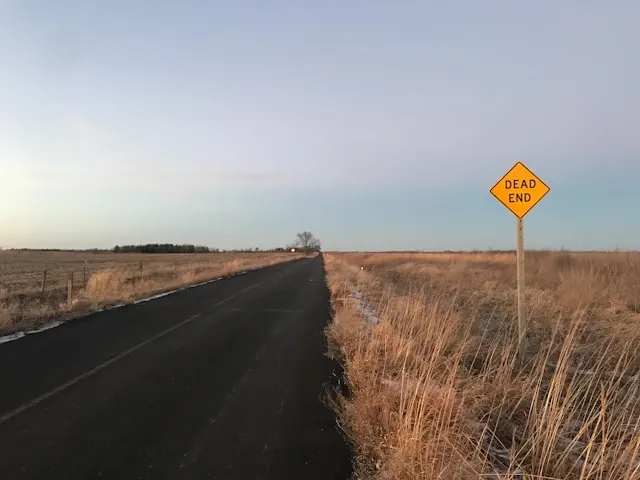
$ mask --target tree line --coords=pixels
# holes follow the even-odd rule
[[[115,253],[215,253],[223,251],[226,252],[284,252],[293,249],[300,252],[319,252],[321,248],[321,244],[318,238],[314,236],[311,232],[305,231],[297,234],[296,242],[286,247],[279,247],[270,249],[250,248],[245,249],[223,250],[200,245],[186,244],[159,243],[134,245],[117,245],[111,250]]]
[[[287,252],[293,250],[308,253],[321,251],[321,244],[318,238],[314,236],[311,232],[306,231],[298,233],[294,242],[284,247],[261,249],[257,247],[253,248],[227,249],[212,248],[208,246],[189,244],[157,243],[118,245],[110,249],[60,249],[56,248],[40,249],[17,248],[9,250],[18,251],[38,251],[61,252],[70,252],[105,253],[109,252],[120,253],[201,253],[236,252],[240,253],[259,252]]]
[[[211,249],[210,247],[190,244],[181,244],[183,245],[169,243],[161,244],[156,243],[152,244],[133,245],[117,245],[113,248],[113,252],[118,253],[209,253],[219,251],[216,249]]]

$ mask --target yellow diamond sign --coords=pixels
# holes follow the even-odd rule
[[[494,186],[489,192],[495,197],[517,217],[522,218],[550,191],[550,188],[521,162],[517,162]]]

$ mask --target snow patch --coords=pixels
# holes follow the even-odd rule
[[[365,301],[362,294],[356,289],[352,287],[352,292],[349,297],[353,298],[360,312],[363,316],[367,324],[374,325],[380,321],[375,312]]]
[[[170,295],[171,294],[179,291],[182,289],[177,289],[158,294],[132,302],[133,305],[143,303],[159,298]]]
[[[66,322],[63,321],[55,321],[38,328],[24,332],[24,333],[28,335],[42,332],[50,329],[55,328]]]
[[[18,333],[7,335],[0,337],[0,344],[16,340],[25,336],[25,332],[18,332]]]
[[[34,329],[18,332],[4,336],[0,336],[0,344],[5,343],[23,338],[27,335],[36,334],[48,330],[55,328],[66,322],[64,321],[58,320]]]

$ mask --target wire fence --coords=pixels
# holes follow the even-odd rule
[[[69,298],[76,292],[86,288],[92,275],[110,269],[122,271],[134,279],[156,271],[173,272],[177,273],[181,270],[212,267],[223,262],[223,258],[212,259],[160,260],[116,262],[100,262],[82,261],[54,263],[38,265],[0,264],[0,297],[4,296],[27,295],[32,297],[37,295],[45,297],[51,295],[59,296],[63,289]]]
[[[36,258],[25,255],[0,262],[0,300],[16,299],[20,300],[35,299],[49,300],[66,298],[71,299],[76,293],[87,289],[93,275],[115,268],[129,283],[137,284],[140,280],[177,278],[181,275],[197,275],[218,269],[229,268],[238,268],[242,265],[263,263],[256,257],[275,255],[269,252],[235,253],[220,252],[205,254],[173,254],[154,257],[141,255],[130,257],[119,257],[112,254],[86,258],[81,257],[56,259]],[[279,254],[286,256],[292,253]]]

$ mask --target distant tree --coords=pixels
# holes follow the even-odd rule
[[[321,247],[321,243],[319,239],[314,236],[311,232],[305,231],[297,234],[297,238],[293,246],[295,248],[302,251],[307,252],[316,251],[320,251]]]

